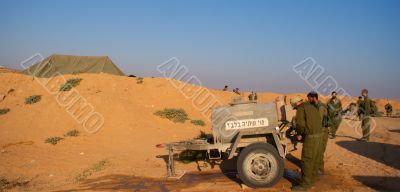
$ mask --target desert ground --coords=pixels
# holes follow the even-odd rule
[[[9,112],[0,116],[0,190],[5,191],[179,191],[287,191],[297,182],[286,175],[275,187],[267,189],[252,189],[244,187],[236,177],[235,160],[218,162],[216,166],[204,166],[203,162],[185,164],[177,163],[177,170],[184,170],[188,173],[179,180],[165,180],[166,164],[163,156],[167,154],[167,150],[154,147],[158,144],[196,138],[201,131],[211,134],[211,124],[203,114],[209,112],[211,107],[200,111],[193,104],[193,100],[185,96],[176,86],[184,85],[183,82],[164,78],[144,78],[142,83],[137,83],[137,78],[100,74],[64,75],[65,79],[76,78],[82,79],[79,85],[73,89],[80,97],[82,102],[93,106],[93,110],[104,117],[103,126],[95,131],[86,129],[83,122],[84,109],[68,101],[68,93],[59,93],[58,89],[63,81],[62,76],[51,79],[39,79],[3,69],[0,74],[0,108],[10,108]],[[347,119],[342,122],[336,139],[330,139],[325,156],[326,174],[321,177],[312,191],[400,191],[400,132],[396,131],[400,126],[400,118],[375,117],[376,126],[372,133],[370,143],[356,141],[360,136],[360,122],[356,119]],[[177,123],[155,116],[155,112],[166,108],[183,108],[191,119],[200,119],[206,121],[206,126],[196,126],[187,121],[183,123]],[[208,91],[219,104],[227,105],[235,93],[209,89],[186,84],[184,90],[196,90],[200,88]],[[285,160],[286,173],[298,172],[301,149],[301,144],[299,149],[288,154]],[[57,136],[61,137],[70,130],[79,130],[78,137],[66,137],[55,145],[43,142],[48,138]],[[258,102],[272,102],[278,96],[284,96],[278,93],[258,93]],[[41,95],[41,100],[33,104],[25,104],[25,98],[32,95]],[[386,99],[376,99],[379,110],[384,111],[383,107],[386,103]],[[400,100],[391,100],[394,109],[400,109]],[[287,94],[288,98],[305,94],[293,93]],[[60,97],[64,102],[60,103]]]

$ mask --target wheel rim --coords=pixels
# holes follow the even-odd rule
[[[252,153],[247,157],[244,163],[244,169],[248,176],[253,179],[258,181],[267,182],[268,182],[274,178],[277,173],[278,168],[278,164],[277,161],[272,154],[258,153]]]

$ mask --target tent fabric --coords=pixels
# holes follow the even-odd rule
[[[23,71],[23,73],[39,77],[49,77],[54,76],[58,74],[68,74],[91,73],[107,73],[111,74],[124,76],[125,75],[111,60],[108,56],[83,56],[61,55],[55,54],[48,57],[41,62],[33,65],[27,69]]]

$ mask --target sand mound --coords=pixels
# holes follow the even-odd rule
[[[0,115],[0,145],[2,149],[0,156],[0,175],[9,178],[38,178],[37,183],[52,183],[58,185],[70,182],[74,177],[92,164],[104,160],[110,162],[110,167],[104,170],[103,174],[111,173],[150,177],[162,177],[165,173],[165,160],[158,155],[166,154],[164,150],[155,148],[155,144],[194,138],[202,131],[211,132],[211,128],[207,116],[211,109],[207,104],[207,100],[216,105],[226,105],[235,94],[186,84],[181,90],[175,86],[183,86],[183,82],[161,78],[145,78],[143,84],[138,84],[136,78],[99,74],[66,75],[65,79],[76,78],[82,78],[81,84],[73,91],[61,93],[57,90],[65,80],[60,76],[53,79],[36,79],[32,77],[15,73],[0,73],[0,93],[6,96],[0,103],[0,108],[7,108],[11,110],[5,115]],[[191,119],[202,119],[208,124],[204,127],[195,126],[188,121],[184,124],[176,123],[155,116],[154,112],[166,108],[183,108],[188,114]],[[80,130],[81,136],[66,138],[55,146],[43,142],[47,138],[57,136],[61,137],[68,131],[73,129]],[[259,93],[259,102],[272,101],[283,94],[271,93]],[[26,98],[32,95],[41,95],[41,101],[31,105],[24,104]],[[202,90],[203,95],[211,95],[210,98],[205,96],[196,99],[188,97],[192,95],[195,90]],[[381,110],[386,101],[379,99],[378,104]],[[96,126],[98,117],[102,117],[102,126]],[[394,107],[399,109],[400,101],[393,101]],[[179,165],[194,170],[195,165]],[[287,94],[289,98],[299,94]],[[99,114],[95,118],[89,114]]]
[[[0,73],[21,73],[17,70],[16,70],[8,68],[1,66],[0,67]]]

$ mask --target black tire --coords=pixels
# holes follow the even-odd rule
[[[237,168],[239,176],[242,182],[246,185],[253,188],[267,187],[271,187],[275,185],[283,176],[284,170],[284,162],[282,157],[278,153],[278,152],[274,146],[268,143],[255,143],[246,147],[240,152],[237,164]]]

